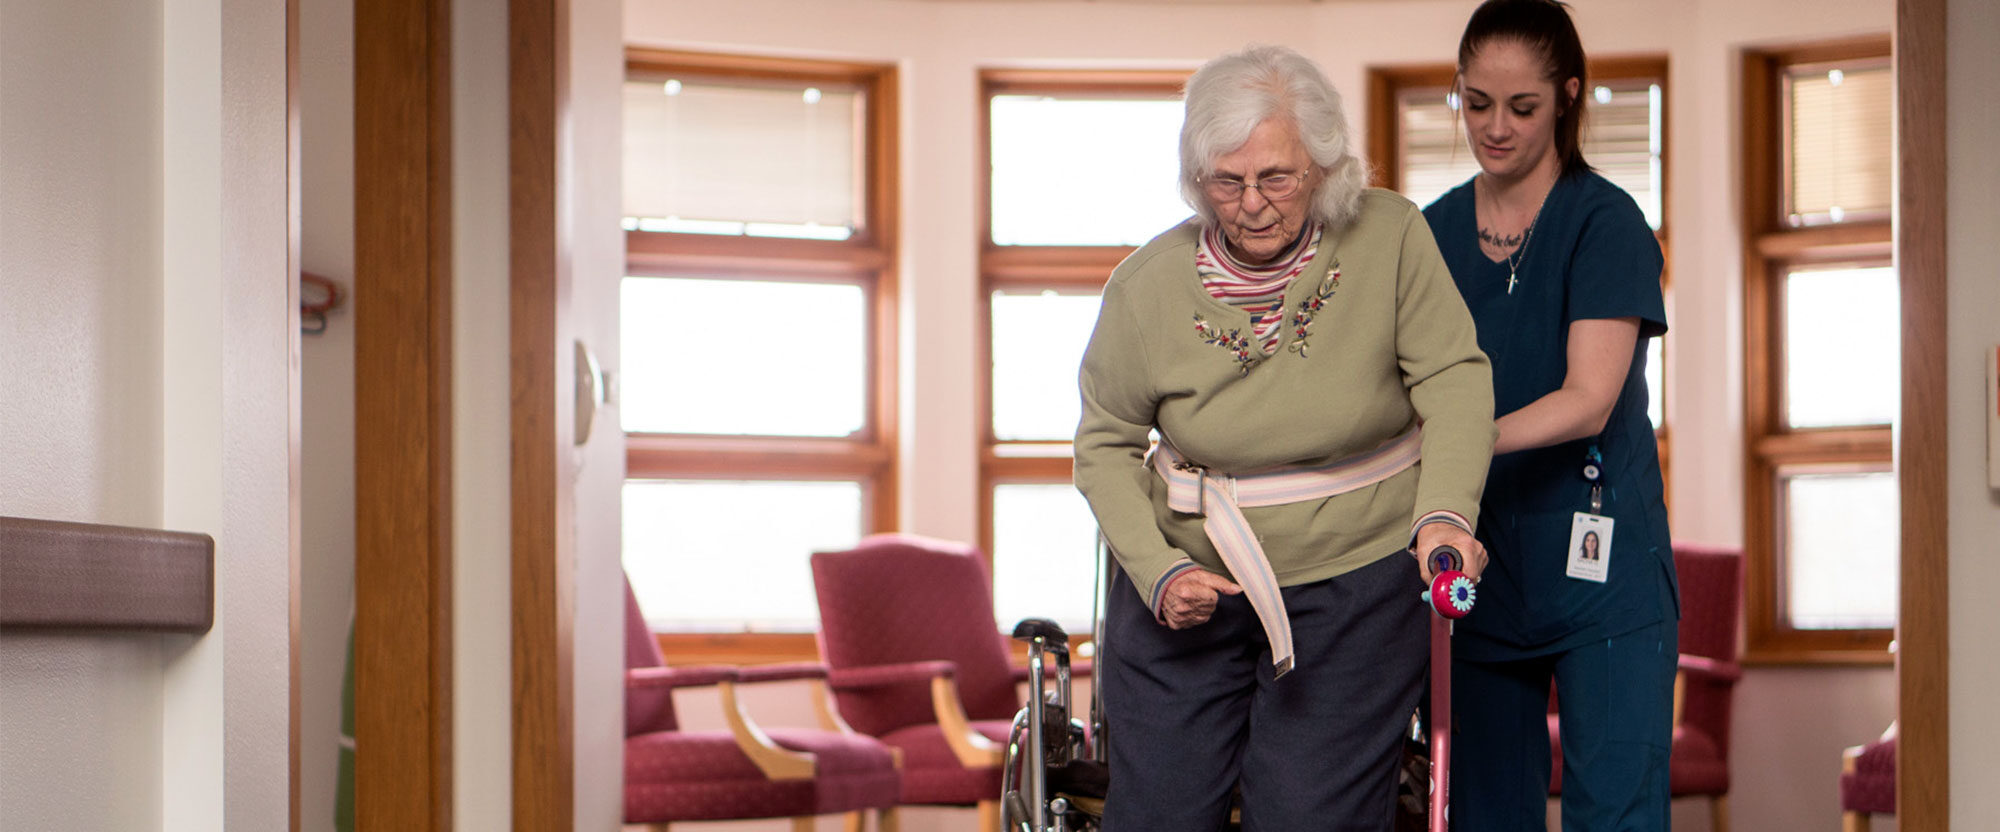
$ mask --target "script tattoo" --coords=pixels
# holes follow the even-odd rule
[[[1478,235],[1481,242],[1498,249],[1510,251],[1520,246],[1524,238],[1524,234],[1518,234],[1510,236],[1501,236],[1496,234],[1489,229],[1483,227],[1478,229]]]

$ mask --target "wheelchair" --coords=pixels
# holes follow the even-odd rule
[[[1072,714],[1069,637],[1062,627],[1049,619],[1031,618],[1018,622],[1011,637],[1028,645],[1029,697],[1012,722],[1002,773],[1001,818],[1004,832],[1092,832],[1099,829],[1109,784],[1108,745],[1111,738],[1104,718],[1101,679],[1105,650],[1107,594],[1114,562],[1102,536],[1098,538],[1092,634],[1100,670],[1092,673],[1088,723]],[[1399,777],[1396,832],[1444,832],[1448,827],[1449,791],[1450,639],[1453,621],[1469,613],[1477,597],[1473,582],[1464,573],[1461,555],[1449,547],[1439,547],[1431,556],[1435,577],[1421,599],[1431,607],[1429,709],[1414,713]],[[1055,663],[1055,685],[1051,690],[1044,680],[1048,661]],[[1237,812],[1232,811],[1231,829],[1237,828]],[[1427,721],[1426,714],[1443,715]]]

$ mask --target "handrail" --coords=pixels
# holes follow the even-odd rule
[[[0,629],[72,629],[203,634],[212,627],[214,604],[214,544],[209,535],[148,529],[0,516]]]

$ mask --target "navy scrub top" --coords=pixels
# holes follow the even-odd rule
[[[1660,280],[1664,260],[1656,239],[1632,197],[1594,172],[1562,176],[1550,192],[1518,263],[1517,284],[1508,294],[1509,265],[1489,260],[1478,247],[1473,181],[1467,180],[1423,211],[1450,271],[1475,320],[1478,343],[1492,361],[1496,419],[1561,388],[1566,374],[1566,340],[1572,320],[1637,317],[1641,329],[1625,383],[1601,436],[1494,456],[1482,501],[1479,537],[1490,553],[1475,609],[1458,627],[1455,651],[1467,659],[1498,660],[1549,654],[1678,617],[1678,599],[1655,440],[1647,412],[1646,339],[1667,331]],[[1590,487],[1581,472],[1592,444],[1603,457],[1603,514],[1614,519],[1609,580],[1601,584],[1565,575],[1573,513],[1590,511]]]

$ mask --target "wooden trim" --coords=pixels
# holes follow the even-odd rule
[[[303,356],[299,316],[302,261],[302,126],[300,0],[286,0],[286,51],[287,279],[288,401],[288,616],[288,832],[299,832],[302,826],[302,708],[301,659],[303,654],[302,549],[302,422]]]
[[[877,77],[887,68],[882,64],[740,54],[699,52],[682,50],[627,46],[626,51],[627,74],[677,73],[710,78],[755,78],[786,81],[803,79],[842,82],[863,85]]]
[[[355,321],[356,445],[355,719],[357,744],[369,748],[356,769],[357,821],[360,828],[450,830],[452,823],[451,400],[450,1],[357,0],[355,86],[368,94],[356,96],[355,137]]]
[[[1151,98],[1162,95],[1181,96],[1192,69],[1070,69],[986,68],[979,71],[983,102],[997,94],[1031,93],[1056,95],[1105,96],[1133,95]]]
[[[1889,425],[1874,428],[1805,430],[1767,434],[1750,441],[1750,452],[1778,464],[1792,464],[1822,462],[1878,462],[1886,466],[1891,453],[1892,437]]]
[[[816,636],[811,633],[687,633],[655,632],[654,637],[668,666],[710,664],[754,665],[783,662],[817,661],[819,657]]]
[[[569,461],[573,411],[569,396],[572,368],[568,312],[570,283],[563,158],[568,128],[569,10],[568,0],[509,0],[510,334],[511,392],[510,429],[512,661],[512,828],[518,832],[568,832],[574,825],[573,637],[574,471]]]
[[[10,629],[57,629],[204,634],[212,627],[215,603],[214,541],[204,534],[0,516],[0,613],[0,625]]]
[[[1870,35],[1861,37],[1761,50],[1761,54],[1767,57],[1780,66],[1788,66],[1843,62],[1889,57],[1892,52],[1892,35]]]
[[[900,529],[900,470],[895,463],[900,445],[899,347],[901,290],[898,257],[900,237],[900,77],[895,67],[878,67],[871,76],[868,103],[868,155],[865,170],[868,192],[868,234],[883,262],[877,269],[870,297],[873,307],[869,325],[872,338],[869,385],[873,396],[869,425],[876,448],[886,459],[868,483],[869,512],[875,532],[885,532]]]
[[[1897,129],[1896,261],[1901,283],[1902,345],[1902,401],[1897,453],[1902,514],[1898,680],[1899,739],[1897,764],[1898,828],[1928,832],[1950,829],[1949,585],[1947,375],[1947,139],[1946,0],[1900,0],[1896,5],[1895,58]]]
[[[1878,222],[1846,223],[1767,231],[1755,235],[1752,245],[1757,255],[1768,260],[1798,261],[1805,260],[1822,261],[1847,259],[1860,260],[1887,260],[1891,254],[1892,229],[1888,220]]]
[[[878,248],[839,241],[711,235],[648,231],[626,231],[626,245],[629,274],[675,275],[781,277],[788,279],[830,274],[856,278],[888,267],[888,255]]]

